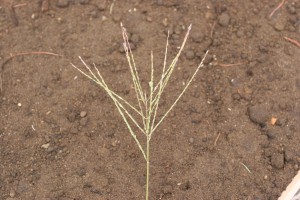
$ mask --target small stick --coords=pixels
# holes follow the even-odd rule
[[[19,22],[16,16],[13,4],[13,1],[11,1],[11,6],[10,4],[9,10],[10,16],[12,21],[15,26],[18,26]]]
[[[217,144],[217,142],[219,138],[221,133],[220,132],[214,142],[214,146],[218,145]]]
[[[44,12],[49,10],[49,0],[43,0],[42,3],[41,7],[41,11]]]
[[[0,93],[2,93],[3,89],[3,75],[4,67],[8,62],[14,58],[19,56],[30,55],[48,55],[57,56],[61,56],[61,55],[50,52],[19,52],[21,53],[11,54],[10,53],[10,57],[5,60],[0,66]]]
[[[112,4],[111,4],[109,13],[112,14],[115,1],[116,0],[113,0]]]
[[[26,55],[45,55],[60,56],[61,58],[61,55],[55,53],[49,52],[19,52],[21,53],[11,54],[11,57],[14,57]]]
[[[214,21],[211,28],[210,37],[212,38],[214,33],[214,29],[216,24],[216,21]]]
[[[13,5],[13,8],[17,8],[22,7],[27,5],[27,3],[23,3],[21,4]]]
[[[269,16],[271,18],[276,11],[280,8],[282,7],[286,0],[282,0],[282,2],[273,10]]]
[[[222,67],[228,67],[241,65],[246,63],[242,63],[228,64],[217,64],[219,63],[215,64]]]
[[[288,37],[284,37],[284,39],[298,46],[299,47],[300,47],[300,43],[296,40],[292,39]]]
[[[244,163],[240,162],[240,164],[244,166],[247,171],[251,174],[253,173],[250,171],[250,170]]]

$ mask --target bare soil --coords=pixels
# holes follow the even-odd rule
[[[160,107],[162,111],[166,110],[198,65],[206,50],[210,51],[205,64],[182,99],[154,135],[151,142],[151,174],[150,199],[203,200],[276,200],[299,169],[300,159],[300,55],[300,47],[284,38],[300,41],[300,0],[288,0],[270,17],[271,12],[280,4],[281,0],[188,0],[123,0],[60,0],[56,1],[38,0],[31,1],[15,0],[1,0],[0,5],[0,70],[1,76],[0,113],[0,200],[139,200],[145,197],[145,161],[112,102],[102,89],[71,67],[70,62],[83,67],[77,56],[82,56],[87,63],[95,63],[113,89],[130,101],[134,98],[129,70],[122,46],[120,22],[127,28],[143,83],[147,83],[150,70],[150,50],[154,51],[155,69],[158,73],[162,68],[167,31],[170,30],[169,62],[176,53],[189,24],[193,24],[191,34]],[[57,56],[31,52],[52,52],[62,56]]]

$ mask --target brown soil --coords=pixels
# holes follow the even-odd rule
[[[286,37],[300,41],[300,0],[289,0],[270,17],[271,13],[282,0],[220,0],[192,0],[188,1],[172,0],[165,1],[127,0],[66,0],[50,1],[47,10],[46,0],[22,1],[13,0],[13,8],[10,0],[2,0],[0,4],[0,56],[2,89],[0,97],[0,200],[137,200],[144,199],[145,185],[145,161],[113,104],[103,90],[71,67],[70,62],[82,67],[77,56],[82,56],[87,63],[95,63],[113,89],[129,100],[134,97],[129,71],[122,47],[121,22],[127,27],[142,80],[146,83],[150,70],[150,50],[154,51],[156,71],[162,70],[167,29],[171,32],[169,58],[175,55],[189,24],[193,24],[191,34],[172,81],[163,97],[162,110],[167,109],[192,73],[206,50],[211,50],[204,66],[185,95],[154,135],[151,144],[151,174],[150,199],[203,200],[242,200],[275,200],[298,171],[300,159],[300,65],[300,47],[283,38]],[[57,53],[61,56],[31,54],[10,58],[11,54],[40,51]]]

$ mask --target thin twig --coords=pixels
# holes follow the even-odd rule
[[[214,21],[211,28],[210,37],[212,38],[214,33],[214,29],[216,24],[216,21]]]
[[[112,5],[111,3],[109,11],[110,15],[112,14],[115,1],[116,0],[113,0]]]
[[[11,53],[9,58],[7,58],[0,66],[0,93],[2,93],[3,89],[3,75],[4,67],[8,62],[14,58],[19,56],[32,55],[45,55],[58,56],[62,56],[60,55],[55,53],[49,52],[22,52],[13,54]]]
[[[13,8],[17,8],[25,6],[27,6],[27,3],[20,3],[22,4],[13,5]]]
[[[41,11],[44,12],[49,10],[49,0],[43,0],[42,3],[41,7]]]
[[[221,133],[219,133],[214,142],[214,146],[218,145],[217,144],[217,142],[219,138]]]
[[[216,65],[218,66],[225,67],[238,66],[246,63],[239,63],[229,64],[225,64],[217,63]]]
[[[13,1],[11,1],[11,6],[10,4],[9,10],[10,16],[12,21],[15,26],[18,26],[19,22],[17,17],[16,16],[15,9],[14,11]]]
[[[282,0],[282,2],[273,10],[269,16],[271,18],[277,10],[281,8],[284,4],[286,0]]]
[[[300,46],[300,42],[299,42],[296,40],[292,39],[288,37],[284,37],[284,39],[298,46],[299,48]]]
[[[253,173],[251,171],[244,163],[240,162],[241,166],[242,164],[246,170],[251,174]]]

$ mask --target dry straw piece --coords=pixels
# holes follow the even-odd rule
[[[204,67],[203,62],[208,54],[208,50],[206,53],[190,79],[172,104],[162,116],[160,119],[157,119],[157,113],[161,97],[169,81],[185,45],[191,29],[191,24],[188,28],[182,44],[180,47],[178,52],[170,65],[167,65],[167,60],[169,33],[168,33],[166,45],[165,49],[164,62],[161,76],[158,82],[154,84],[154,63],[153,53],[151,50],[151,71],[148,92],[142,88],[141,82],[129,42],[126,30],[121,23],[122,35],[124,40],[123,44],[131,75],[137,100],[137,105],[133,105],[110,89],[103,77],[95,65],[94,63],[92,68],[80,57],[79,58],[88,72],[85,72],[71,63],[71,65],[85,76],[93,81],[103,88],[113,101],[117,109],[125,123],[130,133],[140,150],[146,162],[146,190],[145,199],[149,200],[149,189],[150,167],[150,142],[154,132],[174,107],[190,85],[200,68]],[[146,147],[143,147],[134,130],[133,126],[139,129],[146,139]]]

